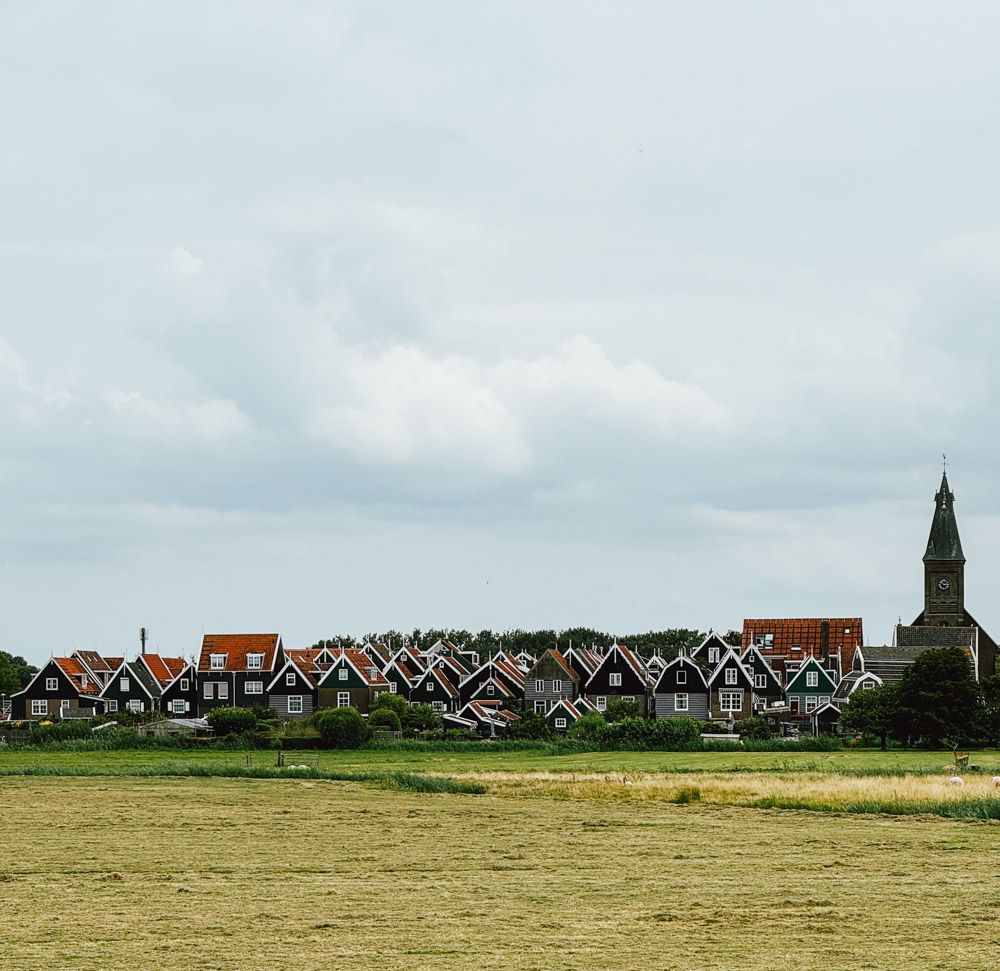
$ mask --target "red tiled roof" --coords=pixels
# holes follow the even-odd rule
[[[773,635],[772,644],[758,645],[763,657],[787,657],[794,660],[812,657],[822,658],[824,645],[831,656],[841,652],[843,672],[851,669],[856,648],[863,642],[863,623],[860,617],[848,618],[794,618],[772,619],[745,619],[743,625],[742,648],[748,648],[767,635]],[[793,650],[793,645],[797,645],[799,650]]]
[[[198,666],[198,672],[210,671],[210,654],[226,654],[225,671],[247,671],[247,654],[263,654],[261,671],[272,671],[277,648],[280,641],[280,634],[220,634],[204,635]]]
[[[105,657],[105,660],[109,666],[109,667],[112,672],[118,669],[124,661],[124,657]]]
[[[98,651],[75,651],[75,656],[93,672],[111,672],[113,670],[108,661]]]
[[[83,667],[77,659],[71,658],[51,658],[63,673],[69,677],[81,694],[100,694],[99,687],[94,681],[91,674]],[[83,676],[88,678],[87,686],[83,688],[82,683]]]
[[[188,665],[184,658],[166,657],[156,654],[148,654],[140,655],[140,659],[145,661],[147,667],[152,675],[161,685],[165,686],[174,680]]]

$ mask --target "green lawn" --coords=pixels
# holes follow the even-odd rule
[[[716,753],[598,752],[552,755],[536,752],[502,752],[483,746],[464,752],[384,750],[321,751],[320,768],[347,771],[425,771],[448,773],[504,771],[513,772],[704,772],[749,771],[791,772],[797,771],[846,772],[875,769],[910,771],[940,771],[951,759],[950,752],[852,750],[828,753],[816,752],[760,753],[748,752]],[[148,769],[168,762],[238,766],[246,763],[245,751],[138,750],[101,752],[0,751],[0,774],[26,767],[80,767],[94,772],[106,768],[110,774],[127,773],[129,769]],[[1000,751],[975,752],[971,761],[989,772],[1000,772]],[[253,752],[253,765],[260,767],[274,766],[276,755],[273,751]],[[285,758],[293,762],[296,753],[290,752]]]

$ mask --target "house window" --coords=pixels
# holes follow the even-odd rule
[[[297,714],[303,712],[303,700],[302,696],[288,696],[288,705],[287,709],[289,714]]]
[[[247,681],[245,687],[245,691],[247,695],[261,695],[263,692],[263,683],[260,681]]]
[[[184,714],[187,708],[187,703],[182,699],[176,699],[172,701],[172,710],[174,714]]]
[[[734,668],[727,668],[725,671],[725,685],[736,685],[738,680],[738,671]]]
[[[683,670],[678,670],[676,673],[676,684],[686,684],[687,680],[687,671]]]
[[[210,669],[215,670],[223,670],[225,667],[226,655],[218,654],[212,654],[210,657]]]
[[[793,643],[791,646],[791,651],[796,652],[800,652],[802,648],[801,649],[801,644],[797,643]]]
[[[845,627],[844,630],[844,634],[850,634],[851,632],[851,628],[849,627]]]
[[[818,671],[808,671],[806,674],[806,687],[818,687]]]
[[[339,691],[337,694],[337,707],[346,707],[350,706],[350,691]]]
[[[607,704],[607,698],[604,696],[600,696],[596,698],[595,703],[597,710],[602,712],[606,710]]]
[[[719,647],[710,647],[708,650],[708,659],[709,663],[713,664],[718,663],[719,659]]]
[[[535,680],[535,690],[540,693],[544,692],[545,688],[544,689],[545,684],[544,680]]]
[[[214,683],[209,682],[205,682],[203,685],[203,698],[210,700],[214,698]]]
[[[433,691],[434,689],[434,684],[433,680],[429,679],[426,684],[427,690],[429,691]]]
[[[343,666],[338,672],[338,678],[340,681],[344,681],[348,680],[349,672],[347,668]]]
[[[144,711],[144,703],[138,699],[132,699],[128,701],[128,711],[136,713]]]
[[[546,714],[546,703],[544,700],[534,701],[534,710],[535,714],[542,715]]]
[[[754,684],[755,688],[760,689],[765,689],[767,686],[767,680],[766,675],[762,674],[755,674],[754,679]]]
[[[635,703],[635,696],[623,696],[622,701],[626,703]]]
[[[445,706],[444,702],[438,701],[434,701],[432,704],[432,709],[436,712],[440,713],[445,711]]]
[[[806,696],[805,707],[806,712],[810,712],[814,710],[818,705],[818,701],[819,699],[815,696]]]
[[[229,688],[228,684],[224,682],[220,682],[217,686],[217,698],[221,700],[227,700],[229,696]]]
[[[397,681],[389,681],[389,691],[393,694],[397,694]]]
[[[106,702],[106,707],[108,712],[116,712],[118,709],[118,701],[114,699],[108,699]]]
[[[60,709],[65,710],[69,708],[70,704],[69,700],[65,699],[60,701]]]
[[[678,693],[674,695],[674,707],[675,711],[689,711],[689,695],[686,693]]]
[[[743,705],[743,695],[742,691],[720,691],[720,708],[724,711],[738,711],[742,709]]]
[[[622,677],[621,673],[611,673],[609,676],[609,686],[615,687],[616,686],[621,686],[622,682]]]
[[[46,678],[46,691],[54,691],[58,690],[58,679],[53,677],[54,678]]]
[[[875,687],[875,683],[872,681],[866,681],[861,683],[860,687],[863,690],[873,689]]]
[[[552,685],[552,691],[557,694],[562,692],[562,680],[553,680]]]
[[[555,720],[555,727],[558,729],[565,729],[567,725],[567,719],[564,717],[557,717]]]
[[[262,668],[263,654],[247,654],[247,670],[259,670]]]
[[[487,695],[491,697],[495,695],[495,687],[493,683],[488,683],[486,691]]]
[[[119,688],[122,693],[128,693],[130,689],[130,678],[121,678],[119,684]]]
[[[42,699],[43,700],[32,700],[32,715],[46,715],[48,712],[48,704],[46,700]]]
[[[186,678],[182,678],[180,681],[180,691],[188,691],[190,687],[190,679]]]

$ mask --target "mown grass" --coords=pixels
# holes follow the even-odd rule
[[[117,971],[164,966],[262,971],[279,967],[459,971],[497,965],[515,971],[613,971],[645,967],[761,971],[794,964],[798,971],[845,968],[994,969],[997,965],[996,827],[930,817],[891,818],[732,808],[712,802],[715,785],[762,785],[761,773],[701,775],[659,777],[662,788],[698,785],[702,800],[680,805],[665,801],[549,797],[511,781],[511,791],[474,799],[318,779],[102,777],[6,777],[1,781],[0,844],[0,967]],[[843,784],[878,784],[844,777]]]

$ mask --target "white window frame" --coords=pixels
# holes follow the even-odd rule
[[[252,654],[247,654],[247,670],[250,671],[262,670],[263,662],[263,654],[254,653]]]
[[[59,683],[57,677],[46,677],[45,691],[57,691]]]
[[[287,672],[285,678],[285,686],[294,686],[296,683],[296,676],[294,672]]]
[[[689,693],[675,693],[674,698],[674,711],[689,711]]]
[[[567,726],[567,719],[564,717],[556,717],[554,721],[555,727],[557,729],[565,729]]]
[[[389,693],[394,694],[398,694],[397,689],[398,683],[395,681],[388,682],[389,686]]]
[[[438,713],[444,712],[446,709],[445,703],[441,701],[433,701],[431,704],[432,710]]]
[[[287,709],[289,714],[299,714],[303,713],[303,696],[299,695],[295,695],[293,696],[288,696],[287,703]]]
[[[710,664],[714,664],[718,663],[719,659],[719,647],[708,647],[708,661]]]
[[[119,690],[124,693],[128,693],[130,690],[130,679],[127,677],[122,677],[119,681]]]
[[[622,684],[622,674],[619,672],[611,672],[609,675],[609,687],[620,687]]]
[[[767,679],[766,674],[754,674],[754,684],[755,688],[760,689],[765,689],[767,686]]]
[[[552,680],[552,691],[555,693],[562,693],[562,680]]]
[[[544,680],[537,679],[539,680],[535,680],[535,690],[540,693],[544,692],[545,688],[545,684]]]
[[[70,701],[67,699],[62,699],[60,702],[60,710],[67,710],[70,706]]]
[[[190,678],[180,678],[180,691],[188,691],[190,688]]]
[[[534,703],[534,713],[540,715],[546,715],[546,702],[543,700],[536,700]]]
[[[598,711],[602,712],[606,711],[607,705],[607,696],[598,696],[595,700],[595,706]]]
[[[182,699],[174,699],[171,703],[171,709],[173,714],[184,714],[187,710],[187,702]]]
[[[725,669],[724,676],[724,682],[726,686],[734,686],[738,684],[738,671],[733,667]]]
[[[350,691],[337,691],[337,701],[336,708],[349,707],[350,705]]]
[[[245,694],[250,695],[263,695],[263,681],[247,681],[245,684]]]
[[[495,694],[495,685],[491,682],[489,682],[486,687],[486,692],[489,697],[493,697]]]
[[[676,684],[680,685],[683,684],[687,685],[687,670],[679,669],[676,673]]]
[[[227,682],[218,682],[216,696],[218,700],[229,700],[229,686]]]
[[[814,688],[818,686],[818,681],[819,671],[806,671],[806,687]]]
[[[435,683],[433,678],[428,678],[426,685],[428,691],[434,691],[434,683]]]
[[[347,681],[349,678],[349,671],[345,665],[338,670],[338,681]]]
[[[127,711],[134,713],[140,713],[144,711],[144,702],[140,699],[130,699],[127,704]]]
[[[106,708],[107,712],[117,712],[118,708],[118,701],[115,699],[106,699]]]
[[[48,715],[48,701],[45,699],[33,699],[31,703],[31,713],[33,716],[44,715]]]
[[[210,657],[210,670],[224,670],[225,668],[227,655],[223,654],[212,654]]]
[[[215,696],[215,682],[203,682],[203,698],[206,700],[214,700]]]
[[[805,712],[810,713],[819,707],[819,697],[812,695],[807,695],[805,699]]]
[[[726,690],[724,689],[720,691],[720,710],[732,712],[735,711],[741,711],[743,707],[743,692],[739,690]],[[738,704],[731,704],[733,699],[738,700]],[[728,697],[730,704],[725,703]]]

